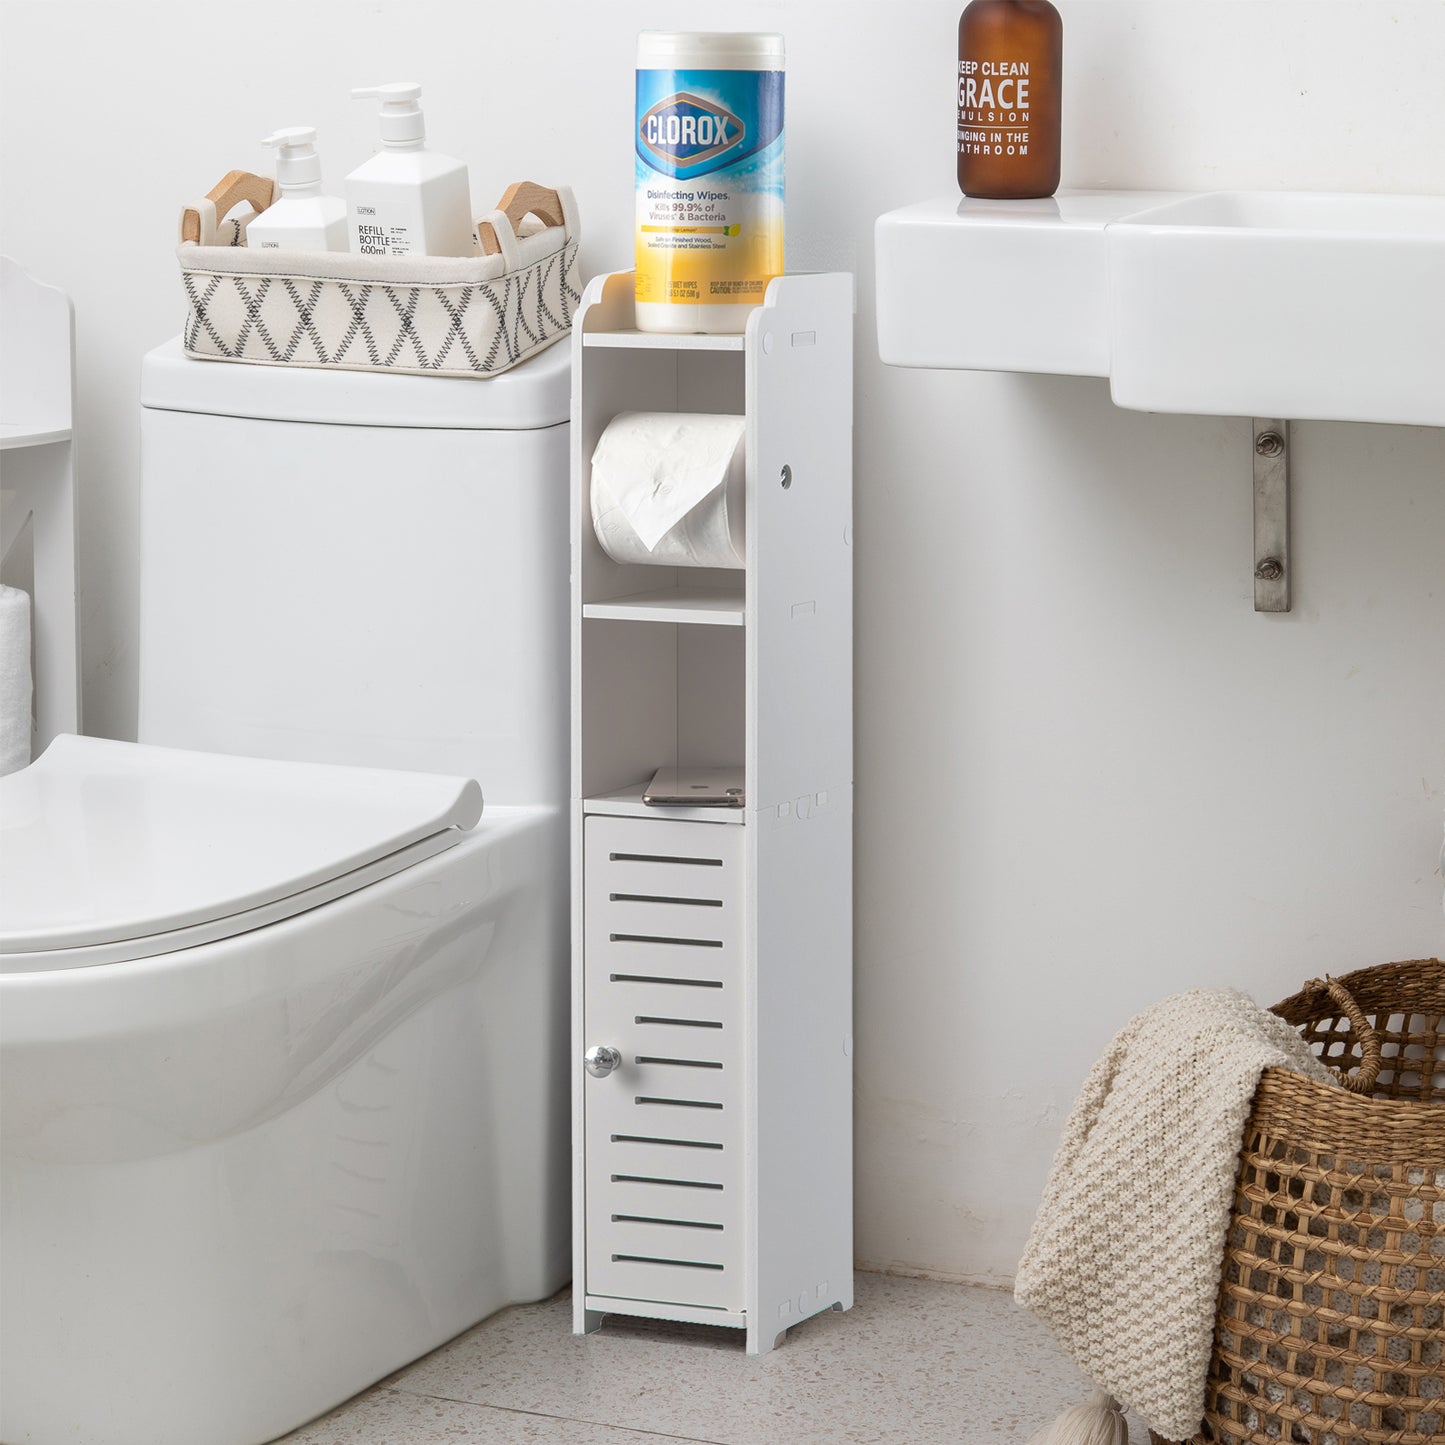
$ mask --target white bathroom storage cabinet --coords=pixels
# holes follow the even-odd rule
[[[660,335],[636,331],[631,272],[598,277],[586,289],[572,334],[572,615],[574,1330],[585,1334],[611,1313],[743,1328],[749,1354],[769,1351],[802,1318],[852,1305],[851,1001],[852,983],[852,281],[845,273],[778,277],[740,336]],[[592,528],[590,460],[606,423],[624,411],[743,414],[746,451],[746,568],[731,570],[618,564],[603,551]],[[744,808],[649,808],[641,792],[659,766],[744,766]],[[607,1073],[597,1076],[583,1062],[597,1048]]]

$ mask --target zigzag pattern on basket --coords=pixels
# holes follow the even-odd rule
[[[580,292],[576,284],[577,241],[569,241],[562,250],[490,281],[471,284],[396,284],[184,269],[183,281],[190,308],[183,334],[185,350],[192,355],[265,364],[394,371],[399,373],[485,376],[508,369],[569,331]]]

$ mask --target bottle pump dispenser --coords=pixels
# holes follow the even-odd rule
[[[351,250],[359,254],[385,256],[473,256],[476,252],[467,170],[463,162],[425,148],[425,120],[419,102],[421,86],[412,82],[353,89],[352,98],[380,100],[379,124],[383,148],[346,177],[346,207]]]
[[[320,159],[315,145],[317,132],[313,127],[295,127],[278,130],[261,143],[278,151],[276,174],[280,194],[270,207],[250,222],[245,241],[250,248],[346,251],[347,245],[344,204],[340,198],[322,194]]]

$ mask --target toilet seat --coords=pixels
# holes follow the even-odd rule
[[[450,847],[482,816],[482,796],[477,782],[457,777],[234,757],[63,735],[32,766],[0,779],[0,974],[101,965],[147,958],[250,931],[348,894]]]

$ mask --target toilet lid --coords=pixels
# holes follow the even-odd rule
[[[456,841],[482,814],[482,794],[476,781],[447,776],[222,756],[67,735],[56,738],[34,765],[0,779],[0,972],[8,955],[29,954],[23,967],[48,967],[43,954],[85,949],[73,962],[108,962],[149,955],[233,934],[300,911],[400,870]]]

